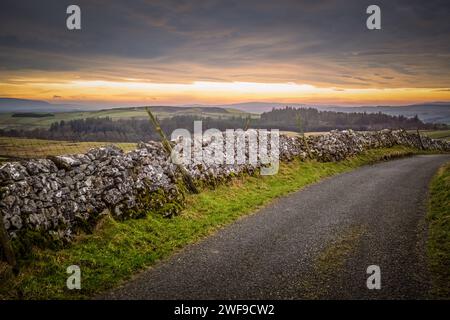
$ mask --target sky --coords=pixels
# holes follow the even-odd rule
[[[103,106],[214,104],[227,104],[252,101],[291,103],[347,105],[396,105],[435,101],[450,101],[450,2],[446,0],[392,0],[388,1],[360,0],[196,0],[186,1],[164,0],[75,0],[42,0],[38,1],[2,0],[0,4],[0,97],[9,97]],[[67,30],[66,25],[66,7],[76,3],[81,9],[81,30]],[[381,30],[368,30],[366,26],[366,7],[376,3],[381,9]]]

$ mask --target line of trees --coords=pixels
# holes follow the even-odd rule
[[[360,113],[348,113],[328,111],[319,111],[313,108],[301,109],[287,107],[283,109],[273,109],[272,111],[263,113],[259,119],[252,119],[249,124],[250,128],[280,129],[286,131],[328,131],[334,129],[377,130],[386,128],[395,129],[402,128],[407,130],[416,129],[443,129],[445,125],[423,123],[417,116],[410,118],[402,116],[393,116],[381,113],[374,114]],[[15,137],[35,138],[55,140],[94,141],[131,142],[153,140],[158,140],[159,136],[147,120],[143,119],[125,119],[113,120],[108,117],[103,118],[92,118],[55,122],[47,129],[23,130],[25,129],[0,130],[0,135]],[[193,121],[198,120],[203,120],[203,129],[216,128],[220,130],[244,128],[246,124],[246,119],[241,117],[221,118],[214,118],[188,115],[165,118],[160,121],[162,129],[169,134],[178,127],[193,131]]]
[[[328,131],[334,129],[373,130],[378,130],[387,128],[392,129],[400,128],[409,129],[432,129],[440,125],[425,124],[417,116],[410,118],[401,115],[397,116],[388,115],[383,113],[351,113],[328,111],[322,111],[312,108],[306,108],[298,109],[290,107],[286,107],[282,109],[273,109],[272,111],[262,114],[260,121],[263,126],[282,127],[284,130],[297,131],[298,125],[297,120],[300,118],[304,131]]]

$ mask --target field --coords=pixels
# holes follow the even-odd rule
[[[44,158],[50,155],[59,155],[66,154],[83,153],[92,148],[112,144],[116,145],[125,151],[131,150],[136,147],[136,143],[120,143],[98,142],[82,142],[60,141],[33,139],[20,138],[0,137],[0,162],[10,159],[35,158]]]
[[[421,131],[421,135],[422,134],[434,139],[444,139],[448,141],[450,141],[450,130],[438,130],[436,131]]]
[[[96,111],[72,112],[65,112],[53,113],[52,116],[40,117],[13,117],[13,113],[0,113],[0,129],[23,129],[46,128],[55,122],[89,118],[102,117],[108,117],[114,120],[121,119],[148,119],[148,116],[144,108],[121,108]],[[224,118],[228,117],[246,117],[250,114],[253,118],[258,116],[234,109],[210,108],[203,108],[163,107],[151,107],[153,113],[160,119],[171,117],[178,115],[188,115],[217,118],[220,117]]]
[[[0,163],[10,160],[15,160],[35,158],[44,158],[48,156],[83,153],[92,148],[113,144],[125,151],[133,150],[136,146],[136,143],[101,142],[87,142],[65,141],[48,140],[10,137],[0,137]],[[290,135],[296,135],[297,133],[291,131]]]
[[[96,147],[104,146],[109,144],[113,144],[125,151],[133,150],[136,146],[136,143],[101,142],[87,142],[61,141],[38,139],[21,138],[11,137],[0,137],[0,163],[10,160],[36,158],[44,158],[51,155],[58,155],[69,154],[84,153],[90,149]],[[299,133],[287,131],[283,131],[280,133],[290,136],[297,136]],[[310,132],[305,134],[306,136],[322,134],[324,132]]]
[[[137,145],[134,143],[100,142],[86,142],[60,141],[36,139],[5,137],[0,137],[0,163],[8,160],[28,158],[44,158],[50,155],[59,155],[66,154],[83,153],[92,148],[106,145],[113,144],[125,151],[133,150]],[[450,130],[440,130],[436,131],[421,131],[421,134],[428,136],[434,139],[444,139],[450,142]],[[298,136],[298,132],[288,131],[282,131],[279,133],[291,136]],[[305,136],[322,134],[325,132],[306,132]],[[32,118],[12,118],[21,120],[24,119],[30,120]],[[127,114],[118,112],[117,114]],[[42,120],[39,117],[37,121]]]

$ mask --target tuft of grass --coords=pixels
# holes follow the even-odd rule
[[[429,230],[427,246],[428,256],[432,279],[432,295],[436,298],[450,299],[450,162],[441,167],[431,182],[428,214]]]
[[[107,215],[92,234],[81,235],[72,245],[60,250],[42,249],[34,249],[28,261],[20,261],[21,271],[20,276],[2,281],[0,288],[0,298],[9,299],[19,298],[28,299],[84,299],[114,287],[130,278],[136,273],[171,255],[185,246],[201,239],[237,219],[251,213],[279,197],[298,190],[309,184],[317,182],[326,177],[351,170],[360,166],[392,158],[419,153],[418,150],[400,146],[390,148],[369,150],[359,155],[340,162],[326,163],[311,161],[302,162],[297,160],[287,163],[281,163],[278,174],[271,176],[247,176],[237,177],[228,184],[220,185],[213,190],[205,188],[200,194],[187,196],[187,207],[180,215],[169,219],[150,211],[144,218],[117,222]],[[81,269],[81,290],[66,290],[66,268],[71,265],[78,265]]]
[[[308,278],[301,283],[303,289],[300,293],[304,299],[318,299],[323,297],[327,294],[330,287],[329,284],[336,281],[336,274],[343,269],[348,259],[357,249],[360,243],[362,237],[366,231],[366,226],[362,225],[353,225],[344,230],[318,254],[315,260],[313,271]]]
[[[361,237],[365,231],[365,226],[356,225],[349,228],[340,234],[336,240],[325,248],[317,258],[316,267],[319,272],[329,276],[334,275],[334,270],[343,268],[347,258],[356,248]]]

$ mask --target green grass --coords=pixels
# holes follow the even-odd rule
[[[432,293],[434,297],[439,298],[450,299],[450,161],[440,169],[437,174],[431,182],[428,219],[429,223],[429,232],[427,249],[432,275],[433,288]]]
[[[448,141],[450,141],[450,130],[437,130],[435,131],[421,131],[421,134],[425,135],[433,139],[444,139]]]
[[[0,289],[0,298],[49,299],[74,298],[86,298],[113,287],[128,279],[137,272],[174,253],[188,244],[195,242],[237,219],[250,213],[278,198],[324,178],[384,159],[418,153],[414,149],[398,146],[393,148],[369,150],[358,156],[336,163],[320,163],[316,161],[281,163],[279,173],[273,176],[251,177],[247,176],[236,178],[227,185],[222,185],[213,190],[207,189],[196,195],[188,196],[186,209],[178,216],[168,219],[152,213],[141,219],[119,222],[107,217],[99,224],[93,234],[79,236],[76,242],[63,250],[50,250],[34,249],[29,261],[21,261],[21,274],[16,278],[3,276],[4,280]],[[82,274],[82,289],[71,291],[65,289],[65,282],[67,278],[66,269],[71,264],[80,265]]]
[[[44,158],[50,155],[56,155],[80,153],[84,153],[90,149],[96,147],[104,146],[109,144],[113,144],[125,151],[128,151],[136,148],[136,143],[122,143],[100,142],[80,142],[60,141],[37,139],[18,138],[6,137],[0,137],[0,162],[5,160],[8,158]]]

